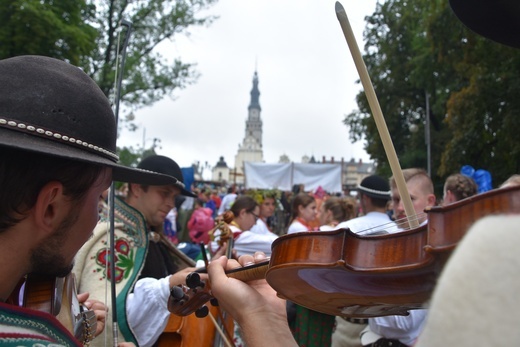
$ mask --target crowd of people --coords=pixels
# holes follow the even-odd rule
[[[288,304],[262,279],[244,282],[227,276],[225,272],[265,261],[269,257],[272,243],[284,234],[343,231],[370,238],[384,237],[409,230],[412,216],[406,215],[402,197],[393,177],[367,176],[358,184],[356,198],[327,194],[321,190],[310,192],[301,187],[290,196],[275,190],[228,191],[222,198],[207,190],[195,195],[184,183],[182,172],[173,158],[155,155],[143,159],[135,169],[119,165],[116,150],[117,126],[110,103],[95,82],[81,70],[61,60],[39,56],[20,56],[0,61],[0,181],[2,201],[0,205],[0,344],[12,346],[53,346],[112,345],[117,341],[119,347],[157,345],[170,315],[167,304],[173,287],[186,284],[188,274],[198,271],[201,279],[210,281],[212,294],[235,322],[234,343],[238,346],[408,346],[427,347],[450,346],[507,346],[519,344],[518,323],[520,316],[516,295],[520,289],[517,273],[520,262],[516,248],[520,238],[517,228],[520,218],[516,213],[480,218],[467,232],[443,270],[430,302],[421,309],[410,310],[409,314],[361,318],[329,316],[302,306]],[[445,180],[441,199],[437,200],[432,180],[422,168],[409,168],[402,171],[417,225],[428,224],[427,208],[436,205],[448,206],[478,194],[479,188],[469,177],[456,173]],[[80,334],[73,331],[55,316],[60,299],[51,298],[60,277],[74,282],[75,275],[79,294],[72,293],[73,308],[80,310]],[[207,273],[202,273],[193,259],[176,246],[175,231],[179,232],[184,224],[191,241],[204,246],[202,263]],[[30,303],[35,281],[49,283],[52,289],[46,292],[48,313]],[[113,181],[126,182],[126,190],[111,207],[105,204],[108,189]],[[288,217],[282,232],[273,232],[271,221],[276,209],[282,206]],[[516,173],[498,187],[508,192],[520,183]],[[178,216],[184,202],[192,202],[186,222],[180,224]],[[108,281],[115,287],[115,303],[105,294]],[[108,239],[109,230],[114,236],[114,254],[109,250]],[[471,26],[486,25],[485,21],[468,21]],[[117,312],[117,326],[113,326],[111,311]],[[485,32],[493,38],[502,32]],[[112,211],[115,223],[113,231],[110,222]],[[224,230],[230,230],[231,236],[224,239]]]

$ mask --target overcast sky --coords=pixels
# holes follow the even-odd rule
[[[238,148],[244,137],[254,70],[258,70],[263,138],[264,161],[277,164],[281,155],[286,154],[293,162],[300,162],[303,155],[312,156],[321,161],[322,157],[350,160],[351,158],[369,160],[362,143],[350,143],[347,127],[341,123],[345,115],[357,108],[355,97],[362,85],[355,83],[359,78],[335,13],[335,0],[221,0],[207,12],[220,17],[211,26],[192,29],[190,37],[177,36],[174,42],[162,46],[161,50],[171,57],[180,56],[184,61],[196,63],[200,76],[197,83],[175,93],[174,100],[167,98],[154,105],[135,111],[136,123],[142,127],[137,133],[122,132],[118,146],[142,146],[144,140],[147,148],[151,145],[153,138],[161,138],[161,149],[157,150],[158,154],[170,156],[183,167],[198,161],[214,166],[222,155],[230,168],[234,166],[234,161]],[[363,46],[362,36],[365,25],[364,18],[374,12],[376,0],[340,1],[345,8],[361,51]]]

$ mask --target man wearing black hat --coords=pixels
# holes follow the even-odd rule
[[[78,250],[90,237],[98,219],[98,202],[101,195],[109,186],[112,180],[139,182],[145,185],[155,181],[170,185],[177,180],[172,177],[117,165],[115,118],[108,100],[93,80],[78,68],[57,59],[38,56],[21,56],[0,61],[0,194],[2,198],[0,205],[0,344],[46,346],[81,346],[88,338],[78,341],[51,315],[18,306],[21,297],[28,298],[31,294],[31,284],[26,282],[23,296],[19,287],[27,274],[39,275],[54,279],[58,276],[67,276],[72,268],[73,260]],[[90,327],[83,331],[84,338],[94,332]],[[48,301],[52,305],[50,291]]]
[[[358,197],[363,214],[364,215],[338,224],[337,228],[350,229],[353,233],[368,235],[372,235],[396,232],[398,230],[396,224],[391,220],[386,212],[391,193],[389,184],[387,180],[377,175],[372,175],[364,178],[357,187]],[[332,347],[351,347],[361,346],[359,335],[368,323],[368,319],[359,319],[336,317],[336,329],[332,336]]]
[[[115,228],[116,288],[117,298],[116,306],[121,314],[118,318],[119,336],[140,346],[152,346],[164,330],[170,314],[166,306],[170,293],[170,288],[179,284],[184,284],[186,276],[196,269],[179,260],[179,253],[161,232],[167,214],[175,206],[175,197],[181,194],[187,196],[196,196],[185,188],[181,169],[176,162],[165,156],[153,155],[142,160],[137,167],[146,170],[154,171],[177,178],[175,183],[167,185],[143,185],[130,182],[126,199],[116,199],[115,214],[116,223]],[[105,267],[107,260],[106,236],[109,225],[108,221],[102,219],[94,231],[94,236],[79,250],[74,270],[80,290],[90,293],[93,298],[104,298],[105,282],[108,276]],[[104,340],[100,338],[93,340],[90,346],[104,346]],[[111,322],[110,316],[106,321]]]
[[[387,180],[377,175],[372,175],[364,178],[357,188],[358,196],[363,216],[358,217],[338,224],[338,228],[348,228],[353,232],[358,234],[369,235],[397,232],[397,228],[396,223],[392,222],[387,213],[387,205],[391,195],[390,187]]]
[[[411,310],[407,316],[388,316],[372,318],[369,319],[369,325],[361,334],[361,341],[363,346],[411,346],[417,338],[421,331],[424,325],[427,313],[427,309],[419,309],[415,310]],[[415,214],[414,218],[421,224],[427,223],[427,216],[424,211],[429,206],[434,206],[436,202],[432,180],[424,169],[418,168],[410,168],[402,170],[403,177],[406,183],[406,187],[410,195]],[[392,197],[392,204],[394,216],[399,223],[399,227],[405,229],[409,228],[401,197],[394,177],[390,177],[390,185]]]

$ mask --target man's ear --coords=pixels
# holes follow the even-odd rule
[[[69,200],[63,195],[63,186],[60,182],[52,181],[42,187],[37,197],[36,203],[34,207],[34,216],[37,226],[42,230],[46,232],[52,232],[58,227],[69,210]]]
[[[141,185],[139,184],[133,183],[129,183],[129,187],[128,191],[132,193],[131,194],[137,197],[139,197],[141,193],[143,190]]]
[[[428,206],[435,206],[436,204],[436,198],[434,194],[429,194],[428,197]]]

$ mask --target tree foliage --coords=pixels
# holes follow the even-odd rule
[[[175,35],[183,34],[188,35],[190,26],[209,25],[215,17],[199,16],[201,12],[217,1],[215,0],[150,0],[146,1],[110,0],[90,0],[96,8],[96,16],[90,24],[99,29],[96,41],[96,48],[92,54],[88,56],[84,64],[88,71],[98,83],[107,96],[111,95],[114,89],[117,50],[122,44],[126,30],[119,36],[121,20],[126,20],[133,24],[127,52],[121,101],[133,109],[152,104],[167,95],[171,95],[176,88],[182,88],[196,81],[197,75],[193,63],[184,63],[179,57],[163,56],[158,49],[159,45],[169,40],[173,40]]]
[[[49,56],[68,61],[75,65],[79,65],[83,58],[92,52],[95,46],[95,39],[97,31],[85,22],[93,15],[93,8],[87,5],[84,0],[55,0],[51,1],[35,0],[0,0],[0,59],[21,55],[32,54]]]
[[[189,35],[189,28],[195,26],[208,25],[216,18],[200,14],[218,0],[150,0],[144,1],[112,0],[0,0],[0,59],[25,54],[34,54],[50,56],[68,61],[83,68],[98,84],[107,96],[113,99],[117,69],[121,67],[121,47],[128,32],[120,24],[122,20],[132,23],[120,100],[132,111],[146,105],[150,105],[175,91],[195,82],[198,76],[194,63],[183,62],[179,57],[165,56],[159,51],[159,46],[180,34]]]
[[[427,167],[427,157],[424,126],[426,114],[426,92],[429,96],[429,109],[432,176],[437,187],[441,187],[446,177],[467,164],[479,169],[485,169],[491,172],[495,183],[499,183],[519,169],[519,144],[514,141],[514,130],[518,125],[519,102],[517,97],[520,86],[519,76],[520,58],[518,51],[478,36],[463,26],[452,12],[446,0],[389,0],[378,4],[374,14],[368,17],[365,33],[366,42],[364,58],[402,167]],[[366,139],[366,150],[378,164],[378,172],[387,175],[391,174],[387,159],[365,95],[362,91],[357,97],[358,110],[347,115],[343,122],[350,127],[350,135],[353,140]],[[410,131],[415,125],[420,129],[416,132]]]

